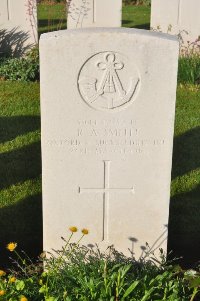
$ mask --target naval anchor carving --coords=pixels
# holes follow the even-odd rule
[[[140,82],[140,78],[137,69],[130,62],[127,57],[120,53],[114,52],[103,52],[95,55],[88,60],[86,62],[81,69],[79,75],[78,82],[78,86],[80,94],[85,102],[92,107],[96,109],[105,110],[112,110],[118,108],[124,108],[124,106],[130,104],[135,98],[139,90]]]

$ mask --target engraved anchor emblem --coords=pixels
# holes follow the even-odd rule
[[[96,55],[102,59],[100,60],[98,59],[93,65],[93,69],[95,66],[96,72],[99,76],[99,79],[83,76],[82,77],[82,72],[80,72],[79,81],[78,81],[80,92],[84,100],[93,107],[97,109],[106,109],[111,110],[122,106],[130,101],[135,93],[138,87],[140,80],[138,76],[134,78],[130,77],[130,83],[126,90],[124,87],[124,83],[127,87],[127,82],[122,82],[122,76],[118,74],[122,70],[125,68],[125,64],[116,57],[121,55],[113,52],[107,52],[103,54],[103,60],[102,57],[102,53]],[[125,73],[125,80],[127,76]],[[89,60],[86,64],[89,64]]]

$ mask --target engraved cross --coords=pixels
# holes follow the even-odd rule
[[[110,187],[110,169],[111,161],[103,161],[104,165],[104,184],[103,188],[83,188],[79,187],[79,192],[80,194],[85,193],[99,193],[103,194],[103,226],[102,241],[107,240],[108,242],[109,238],[109,207],[110,193],[114,192],[123,193],[130,193],[134,194],[134,189],[133,187],[129,188],[116,188]]]

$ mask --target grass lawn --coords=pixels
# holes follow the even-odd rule
[[[66,6],[62,3],[60,4],[56,4],[50,5],[42,4],[38,5],[38,16],[39,34],[51,31],[61,30],[62,29],[66,29]]]
[[[123,7],[123,11],[122,26],[125,27],[135,28],[144,29],[149,29],[150,27],[150,7],[142,6],[125,6]]]
[[[1,251],[0,264],[3,264],[8,255],[3,248],[9,241],[15,241],[32,256],[38,254],[42,248],[42,221],[41,198],[41,158],[40,135],[39,96],[39,83],[0,82],[0,177],[0,245]]]
[[[10,241],[17,241],[20,246],[32,256],[37,255],[42,249],[42,222],[41,189],[41,165],[40,132],[39,87],[39,83],[1,82],[0,82],[0,202],[0,265],[4,263],[8,254],[2,249]],[[177,93],[176,123],[175,128],[171,198],[169,233],[169,247],[174,249],[174,255],[179,256],[184,255],[186,263],[191,263],[199,260],[200,238],[200,89],[194,86],[183,86],[179,85]],[[62,5],[47,6],[39,5],[39,32],[64,28],[66,26],[65,13]],[[142,6],[132,7],[123,7],[123,25],[129,27],[149,28],[150,9]]]
[[[174,249],[177,256],[184,256],[184,262],[191,263],[200,260],[199,252],[200,244],[200,86],[198,90],[194,86],[182,87],[179,85],[177,93],[176,118],[174,144],[172,177],[171,194],[170,220],[169,225],[169,248]]]

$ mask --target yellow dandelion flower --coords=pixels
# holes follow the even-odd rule
[[[6,295],[4,294],[6,293],[5,290],[0,290],[0,296]]]
[[[89,234],[89,230],[84,228],[83,230],[82,228],[82,233],[85,235]]]
[[[7,275],[6,274],[6,272],[2,270],[0,270],[0,277]]]
[[[28,301],[28,300],[25,296],[21,296],[20,299],[20,301]]]
[[[7,249],[11,252],[13,252],[17,246],[17,243],[11,242],[7,245]]]
[[[42,259],[46,258],[46,252],[42,252],[40,255],[41,260]]]
[[[77,227],[73,226],[74,227],[70,227],[69,230],[73,233],[77,232],[78,231]]]
[[[11,283],[15,283],[16,281],[16,276],[15,278],[14,276],[10,278],[9,281]]]

